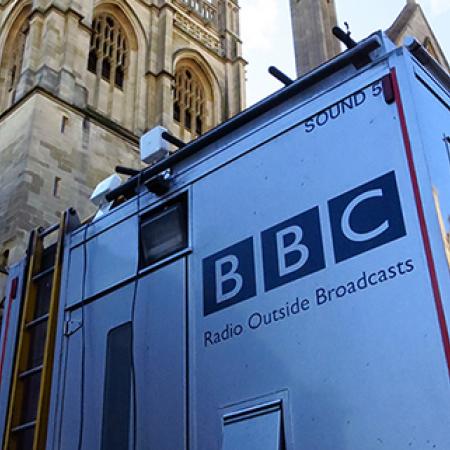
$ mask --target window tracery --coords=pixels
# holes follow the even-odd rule
[[[111,15],[103,14],[95,18],[93,23],[88,62],[88,70],[93,73],[109,82],[113,86],[123,90],[127,70],[128,58],[128,43],[124,32],[117,21]]]
[[[177,122],[184,128],[194,135],[200,135],[205,131],[206,113],[206,98],[204,86],[199,78],[191,68],[185,66],[177,69],[175,74],[173,112],[173,119]]]

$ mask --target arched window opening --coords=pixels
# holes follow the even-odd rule
[[[123,90],[125,80],[128,61],[128,46],[124,31],[115,19],[108,15],[102,14],[95,18],[93,23],[88,62],[88,70],[93,73],[109,82],[113,86]]]
[[[194,135],[201,135],[205,130],[206,97],[204,87],[199,78],[189,67],[182,67],[177,70],[175,75],[174,90],[173,115],[174,120],[187,130]]]
[[[8,57],[7,68],[7,87],[9,92],[13,91],[16,87],[19,80],[22,67],[24,50],[29,27],[27,22],[20,29],[18,35],[14,39],[13,45],[11,49]]]
[[[31,10],[31,4],[25,4],[17,13],[15,19],[10,19],[11,25],[4,40],[2,56],[0,60],[0,113],[13,104],[17,96],[17,88],[20,80],[21,74],[25,66],[24,55],[27,39],[29,32],[29,17]]]

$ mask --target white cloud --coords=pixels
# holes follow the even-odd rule
[[[433,15],[439,15],[447,12],[450,11],[450,1],[448,0],[430,0],[431,6],[431,10]]]
[[[241,36],[245,45],[246,50],[253,49],[267,49],[271,47],[271,42],[273,37],[277,31],[277,23],[279,19],[279,10],[277,6],[277,0],[244,0],[241,4]]]

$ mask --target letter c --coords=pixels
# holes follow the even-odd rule
[[[361,194],[352,200],[345,209],[341,221],[341,228],[344,234],[349,240],[357,242],[362,242],[370,240],[384,233],[389,227],[389,222],[388,219],[376,228],[366,233],[358,233],[351,228],[350,221],[350,217],[356,207],[360,204],[369,199],[377,197],[383,197],[383,193],[381,189],[374,189]]]

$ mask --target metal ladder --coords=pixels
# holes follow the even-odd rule
[[[22,312],[18,334],[14,363],[14,369],[9,400],[7,419],[3,445],[3,450],[44,450],[46,442],[54,351],[56,333],[64,238],[66,231],[67,217],[72,213],[68,211],[62,214],[60,223],[45,230],[34,230],[30,237],[28,270],[22,306]],[[45,246],[44,240],[57,232],[57,239],[55,243]]]

